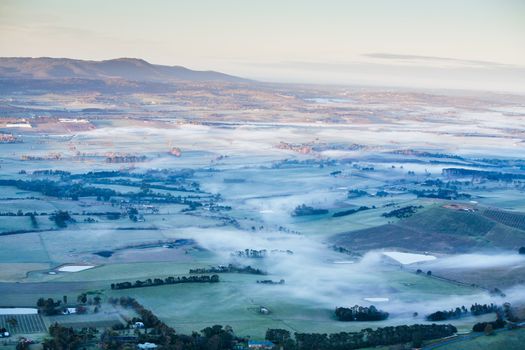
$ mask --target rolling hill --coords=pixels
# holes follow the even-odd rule
[[[102,80],[115,79],[136,82],[165,83],[177,81],[193,81],[246,82],[249,80],[214,71],[198,71],[179,66],[168,66],[151,64],[141,59],[131,58],[122,58],[100,61],[92,61],[62,58],[55,58],[43,57],[39,58],[17,57],[2,57],[0,61],[0,79],[44,80],[57,79],[61,80],[70,79],[79,79]]]
[[[446,253],[462,253],[487,248],[518,249],[525,241],[525,231],[516,227],[516,223],[521,222],[522,214],[510,212],[497,211],[499,215],[495,221],[492,211],[482,210],[475,212],[469,212],[453,210],[440,207],[433,207],[398,222],[355,231],[341,233],[333,236],[331,240],[335,245],[341,246],[352,250],[365,251],[384,248],[394,248],[421,251],[428,251]]]

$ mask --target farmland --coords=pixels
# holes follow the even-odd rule
[[[267,328],[281,328],[292,332],[358,332],[362,329],[415,324],[431,324],[424,316],[437,310],[446,310],[475,302],[516,305],[524,302],[520,289],[525,262],[517,251],[525,242],[523,220],[525,209],[524,182],[519,177],[477,178],[442,169],[461,167],[493,172],[495,163],[501,173],[522,173],[518,149],[509,142],[518,131],[501,130],[503,137],[487,136],[491,123],[480,125],[480,136],[465,135],[461,124],[449,126],[445,134],[435,134],[436,121],[418,111],[419,131],[391,114],[404,109],[395,98],[355,93],[364,110],[373,113],[368,99],[388,104],[384,117],[341,124],[322,120],[306,94],[297,98],[302,107],[280,122],[265,120],[256,122],[222,121],[201,116],[205,111],[194,109],[199,118],[173,121],[176,116],[159,116],[153,106],[129,104],[121,109],[131,116],[99,114],[89,117],[77,111],[61,112],[89,119],[90,128],[49,132],[52,123],[60,124],[59,119],[34,120],[35,127],[15,133],[20,142],[0,146],[0,307],[35,307],[39,300],[44,325],[20,318],[21,324],[40,332],[54,322],[77,329],[91,326],[101,331],[116,325],[128,325],[138,312],[118,303],[130,297],[181,335],[215,325],[231,326],[238,337],[264,338]],[[374,306],[389,313],[388,319],[379,321],[340,322],[334,315],[335,307]],[[218,283],[167,283],[194,279],[191,269],[218,270]],[[461,332],[471,331],[473,323],[494,320],[492,314],[449,320]],[[297,122],[306,114],[320,123]],[[333,111],[350,108],[343,102],[336,102]],[[460,142],[469,145],[458,153],[454,145]],[[134,288],[111,288],[117,283],[127,283]],[[435,103],[418,96],[419,104]],[[510,158],[496,158],[504,149]],[[220,270],[231,264],[236,272]],[[30,330],[14,329],[16,335]],[[400,145],[399,138],[411,139]],[[342,94],[336,89],[326,94]]]
[[[5,328],[12,333],[30,334],[35,333],[45,333],[47,329],[41,316],[33,314],[31,315],[0,315],[0,328]],[[16,323],[14,324],[8,321],[15,319]]]
[[[398,223],[393,223],[368,229],[354,231],[349,234],[341,234],[334,237],[335,243],[343,246],[357,244],[368,249],[378,248],[382,246],[385,241],[400,248],[411,250],[424,250],[425,245],[429,250],[446,253],[471,251],[475,248],[479,249],[495,247],[505,249],[517,248],[525,237],[525,231],[518,229],[514,223],[522,217],[516,214],[504,213],[505,217],[512,218],[511,224],[504,224],[503,219],[497,220],[485,213],[493,213],[493,211],[482,209],[484,213],[460,211],[433,206]]]

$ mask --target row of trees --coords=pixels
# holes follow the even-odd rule
[[[70,176],[71,174],[70,172],[61,170],[46,169],[44,170],[36,170],[32,172],[33,175],[42,176],[58,176],[62,177],[66,176]],[[25,171],[22,173],[21,171],[20,174],[25,174],[26,173]]]
[[[86,197],[90,196],[102,198],[105,200],[109,200],[111,196],[116,196],[117,192],[113,190],[104,188],[84,186],[80,183],[65,183],[61,181],[43,180],[11,180],[7,179],[5,180],[0,180],[0,186],[12,186],[22,190],[39,192],[45,195],[60,198],[71,198],[77,201],[79,197]]]
[[[431,198],[451,200],[467,199],[471,198],[471,195],[467,193],[461,193],[454,189],[449,189],[437,188],[439,189],[423,190],[413,190],[412,193],[416,194],[420,198]]]
[[[16,212],[2,212],[1,211],[0,216],[32,216],[43,215],[47,215],[47,213],[37,213],[36,211],[32,212],[25,212],[25,213],[20,209]]]
[[[206,268],[200,268],[190,269],[189,272],[191,274],[214,273],[241,273],[259,275],[266,275],[267,273],[260,269],[249,266],[241,266],[230,264],[226,266],[222,265]]]
[[[334,213],[332,216],[333,217],[340,217],[354,214],[358,212],[367,210],[371,209],[375,209],[375,206],[370,207],[366,206],[362,206],[360,207],[355,209],[351,209]]]
[[[285,279],[280,279],[279,281],[267,280],[257,280],[256,282],[259,284],[279,285],[281,285],[285,284]]]
[[[36,305],[40,313],[49,316],[55,315],[63,313],[67,311],[68,298],[64,295],[62,300],[56,300],[56,301],[52,298],[38,298]],[[98,312],[98,307],[101,301],[101,297],[97,295],[93,299],[89,298],[86,293],[82,293],[77,297],[75,309],[76,313],[83,313],[87,312],[87,308],[83,305],[89,304],[90,305],[95,305],[95,312]]]
[[[267,256],[267,252],[268,253],[266,249],[260,250],[248,249],[244,249],[246,250],[240,250],[230,254],[235,257],[246,258],[264,258]]]
[[[302,216],[316,215],[327,214],[329,210],[316,208],[303,204],[298,206],[293,210],[291,216],[295,217]]]
[[[507,173],[498,172],[494,171],[486,171],[469,169],[461,168],[445,168],[441,171],[444,176],[457,177],[468,177],[498,181],[510,182],[514,180],[525,179],[525,174]]]
[[[424,340],[438,339],[450,336],[458,331],[453,325],[426,325],[416,324],[408,326],[406,325],[391,327],[383,327],[375,329],[368,328],[357,332],[343,332],[331,334],[307,333],[295,333],[295,341],[291,336],[290,332],[283,329],[268,329],[266,333],[266,339],[271,341],[286,350],[346,350],[398,344],[407,343],[411,342],[413,347],[420,347]]]
[[[377,309],[375,306],[365,307],[356,305],[350,308],[340,307],[336,307],[335,312],[336,317],[340,321],[378,321],[387,319],[389,315],[388,313]]]
[[[497,312],[501,309],[498,306],[492,303],[490,304],[479,304],[475,303],[468,309],[464,306],[454,308],[456,309],[438,311],[430,314],[426,316],[426,319],[430,321],[442,321],[452,319],[457,319],[464,316],[472,315],[476,316],[496,312]]]
[[[164,279],[160,278],[149,279],[142,281],[138,280],[134,283],[130,282],[126,282],[114,283],[111,284],[111,289],[125,289],[146,287],[163,285],[167,285],[183,283],[215,283],[219,282],[219,276],[215,274],[210,276],[207,275],[183,277],[173,277],[171,276]]]

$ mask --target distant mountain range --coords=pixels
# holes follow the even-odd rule
[[[45,57],[37,58],[15,57],[0,58],[0,79],[17,80],[51,80],[84,79],[105,81],[114,79],[135,82],[158,83],[167,83],[179,81],[190,81],[197,82],[201,81],[238,82],[245,82],[249,80],[213,71],[196,71],[180,66],[168,66],[151,64],[141,59],[129,58],[122,58],[100,61],[92,61],[62,58],[51,58]]]

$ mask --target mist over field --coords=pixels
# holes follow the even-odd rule
[[[434,1],[401,0],[351,1],[195,1],[2,0],[0,6],[0,350],[190,349],[195,350],[411,350],[522,350],[525,339],[525,87],[524,4],[518,0]]]

